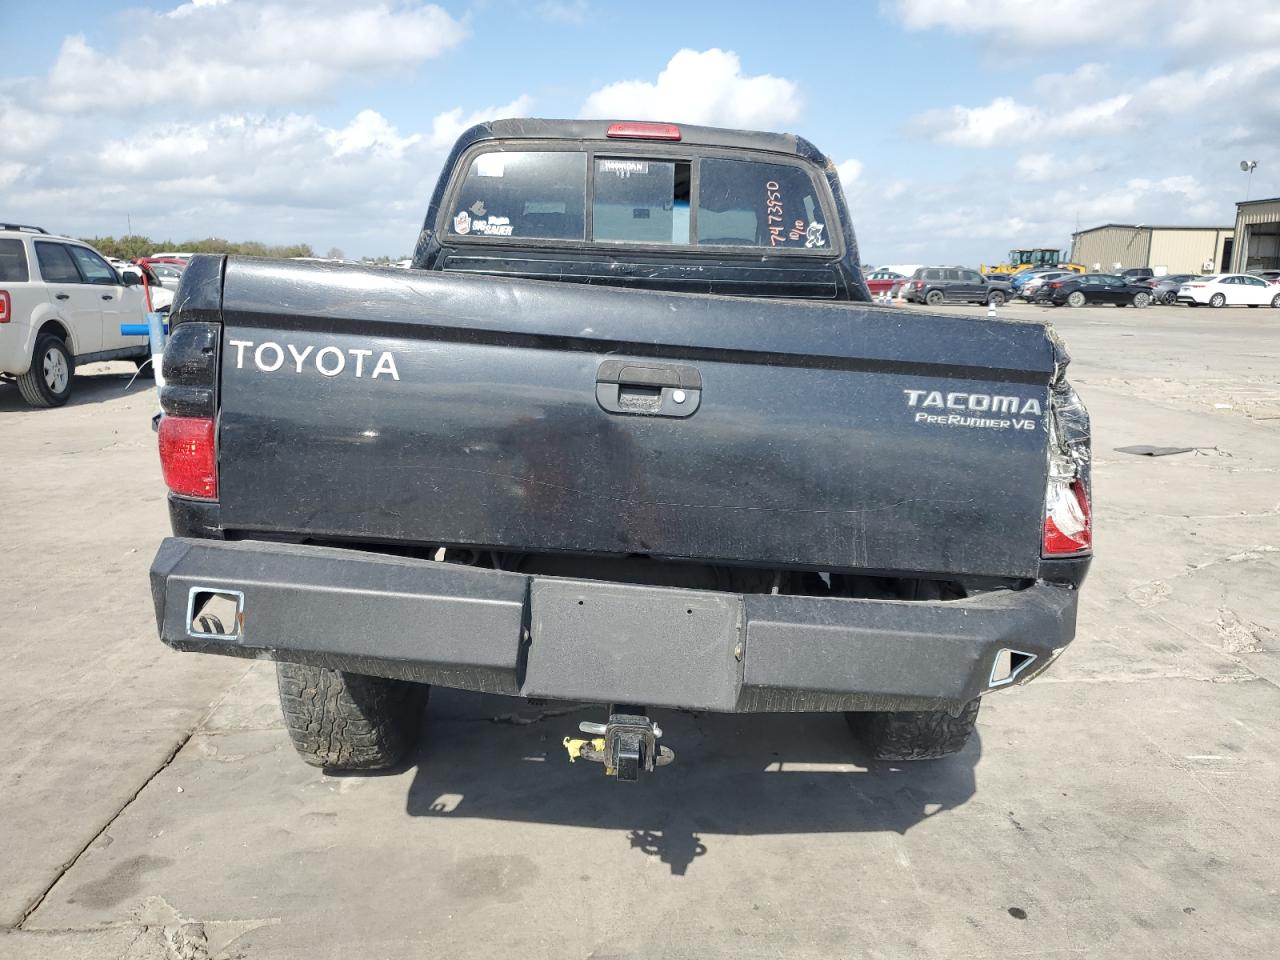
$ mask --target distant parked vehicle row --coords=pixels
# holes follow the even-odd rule
[[[908,278],[885,268],[866,273],[868,287],[876,298],[886,293],[895,299],[935,306],[945,303],[964,302],[999,304],[1018,297],[1033,303],[1076,306],[1091,304],[1144,307],[1152,303],[1220,306],[1237,305],[1259,306],[1268,305],[1280,308],[1280,270],[1269,270],[1254,274],[1226,274],[1206,276],[1187,274],[1156,276],[1152,267],[1130,267],[1118,273],[1080,273],[1064,266],[1028,269],[1012,275],[987,274],[961,267],[922,267]]]

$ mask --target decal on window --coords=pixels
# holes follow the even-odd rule
[[[492,177],[499,178],[504,176],[505,168],[505,159],[501,153],[488,153],[477,156],[474,167],[475,175],[479,177]]]
[[[640,160],[600,159],[597,163],[597,170],[602,173],[613,173],[624,179],[628,178],[633,174],[649,174],[649,162]]]
[[[496,236],[512,236],[513,228],[508,217],[491,215],[486,218],[479,218],[472,221],[469,228],[479,235]]]
[[[461,235],[465,235],[469,234],[471,227],[471,219],[469,214],[465,210],[458,213],[453,220],[454,233]]]

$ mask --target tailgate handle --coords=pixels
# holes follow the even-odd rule
[[[681,418],[691,416],[700,406],[702,383],[699,371],[693,366],[633,361],[608,360],[602,363],[596,373],[596,394],[599,405],[610,413]]]

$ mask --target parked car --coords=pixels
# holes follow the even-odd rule
[[[35,407],[57,407],[70,399],[75,365],[102,360],[133,360],[141,366],[150,356],[147,337],[127,337],[120,334],[121,323],[145,323],[146,304],[137,280],[122,278],[100,253],[76,239],[51,235],[41,228],[0,223],[0,373],[16,380],[24,401]]]
[[[165,258],[151,257],[149,258],[139,258],[133,261],[135,264],[144,265],[150,267],[161,285],[171,290],[176,290],[188,261],[176,258]]]
[[[1127,282],[1131,282],[1143,278],[1151,278],[1155,276],[1154,269],[1150,267],[1136,267],[1122,270],[1118,275]]]
[[[893,271],[883,270],[878,270],[867,274],[865,278],[868,289],[873,296],[879,296],[889,293],[896,282],[905,279],[903,275]]]
[[[673,759],[647,707],[737,712],[839,710],[881,759],[930,759],[964,748],[983,698],[1039,676],[1070,642],[1091,549],[1088,415],[1064,374],[1069,358],[1046,324],[903,310],[890,324],[869,305],[834,165],[801,137],[665,124],[523,119],[480,123],[461,135],[431,197],[412,271],[393,278],[382,268],[202,255],[189,264],[165,353],[159,445],[173,528],[150,568],[159,636],[177,650],[277,661],[284,725],[307,763],[347,770],[392,766],[419,737],[425,684],[599,705],[603,715],[564,740],[569,755],[629,781]],[[699,214],[691,223],[672,214],[673,190]],[[809,229],[777,232],[768,216],[792,223],[810,216]]]
[[[1010,294],[1008,284],[993,285],[976,270],[958,267],[928,267],[918,269],[906,285],[904,294],[906,301],[936,305],[946,302],[969,302],[1003,304]]]
[[[1260,270],[1258,271],[1253,271],[1251,275],[1259,277],[1265,280],[1269,283],[1275,284],[1280,283],[1280,270]]]
[[[140,260],[122,265],[118,270],[123,280],[127,276],[132,278],[131,283],[141,284],[149,311],[168,312],[174,300],[176,285],[172,289],[165,286],[156,269],[149,265],[144,261]]]
[[[1119,307],[1130,305],[1137,307],[1147,307],[1151,301],[1151,290],[1145,285],[1129,282],[1122,276],[1103,274],[1072,275],[1048,281],[1037,292],[1037,300],[1047,302],[1053,305],[1079,307],[1088,304],[1112,304]]]
[[[1178,291],[1183,283],[1197,279],[1199,275],[1178,274],[1155,278],[1150,284],[1153,302],[1168,305],[1176,303]]]
[[[1207,305],[1216,308],[1240,305],[1255,307],[1265,305],[1280,308],[1280,290],[1260,277],[1248,274],[1224,274],[1196,278],[1181,285],[1176,301],[1193,306]]]
[[[1009,276],[1009,281],[1015,296],[1019,296],[1022,288],[1029,280],[1048,271],[1053,268],[1028,268],[1017,272]]]
[[[1021,297],[1029,302],[1035,302],[1045,284],[1057,280],[1079,276],[1071,271],[1061,270],[1050,270],[1041,272],[1026,279],[1018,292]]]

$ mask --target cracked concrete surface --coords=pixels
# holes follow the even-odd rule
[[[1093,310],[1051,312],[1075,359],[1071,373],[1094,418],[1098,558],[1082,596],[1078,639],[1044,678],[985,701],[975,742],[960,756],[930,766],[871,763],[834,716],[666,715],[660,720],[681,760],[634,790],[604,781],[597,769],[564,763],[558,740],[577,726],[572,711],[444,691],[432,697],[420,752],[401,769],[375,777],[332,777],[300,764],[279,727],[271,666],[168,653],[156,642],[144,572],[166,525],[144,393],[121,394],[120,366],[82,378],[84,403],[57,411],[25,412],[11,389],[0,386],[0,447],[20,471],[0,471],[0,493],[13,543],[29,543],[0,597],[0,655],[10,686],[0,710],[0,907],[0,957],[202,958],[419,956],[492,957],[992,957],[1025,956],[1273,958],[1280,947],[1280,836],[1280,501],[1280,421],[1267,414],[1280,395],[1280,329],[1268,311]],[[1114,453],[1116,447],[1143,444],[1202,447],[1199,453],[1149,459]]]

